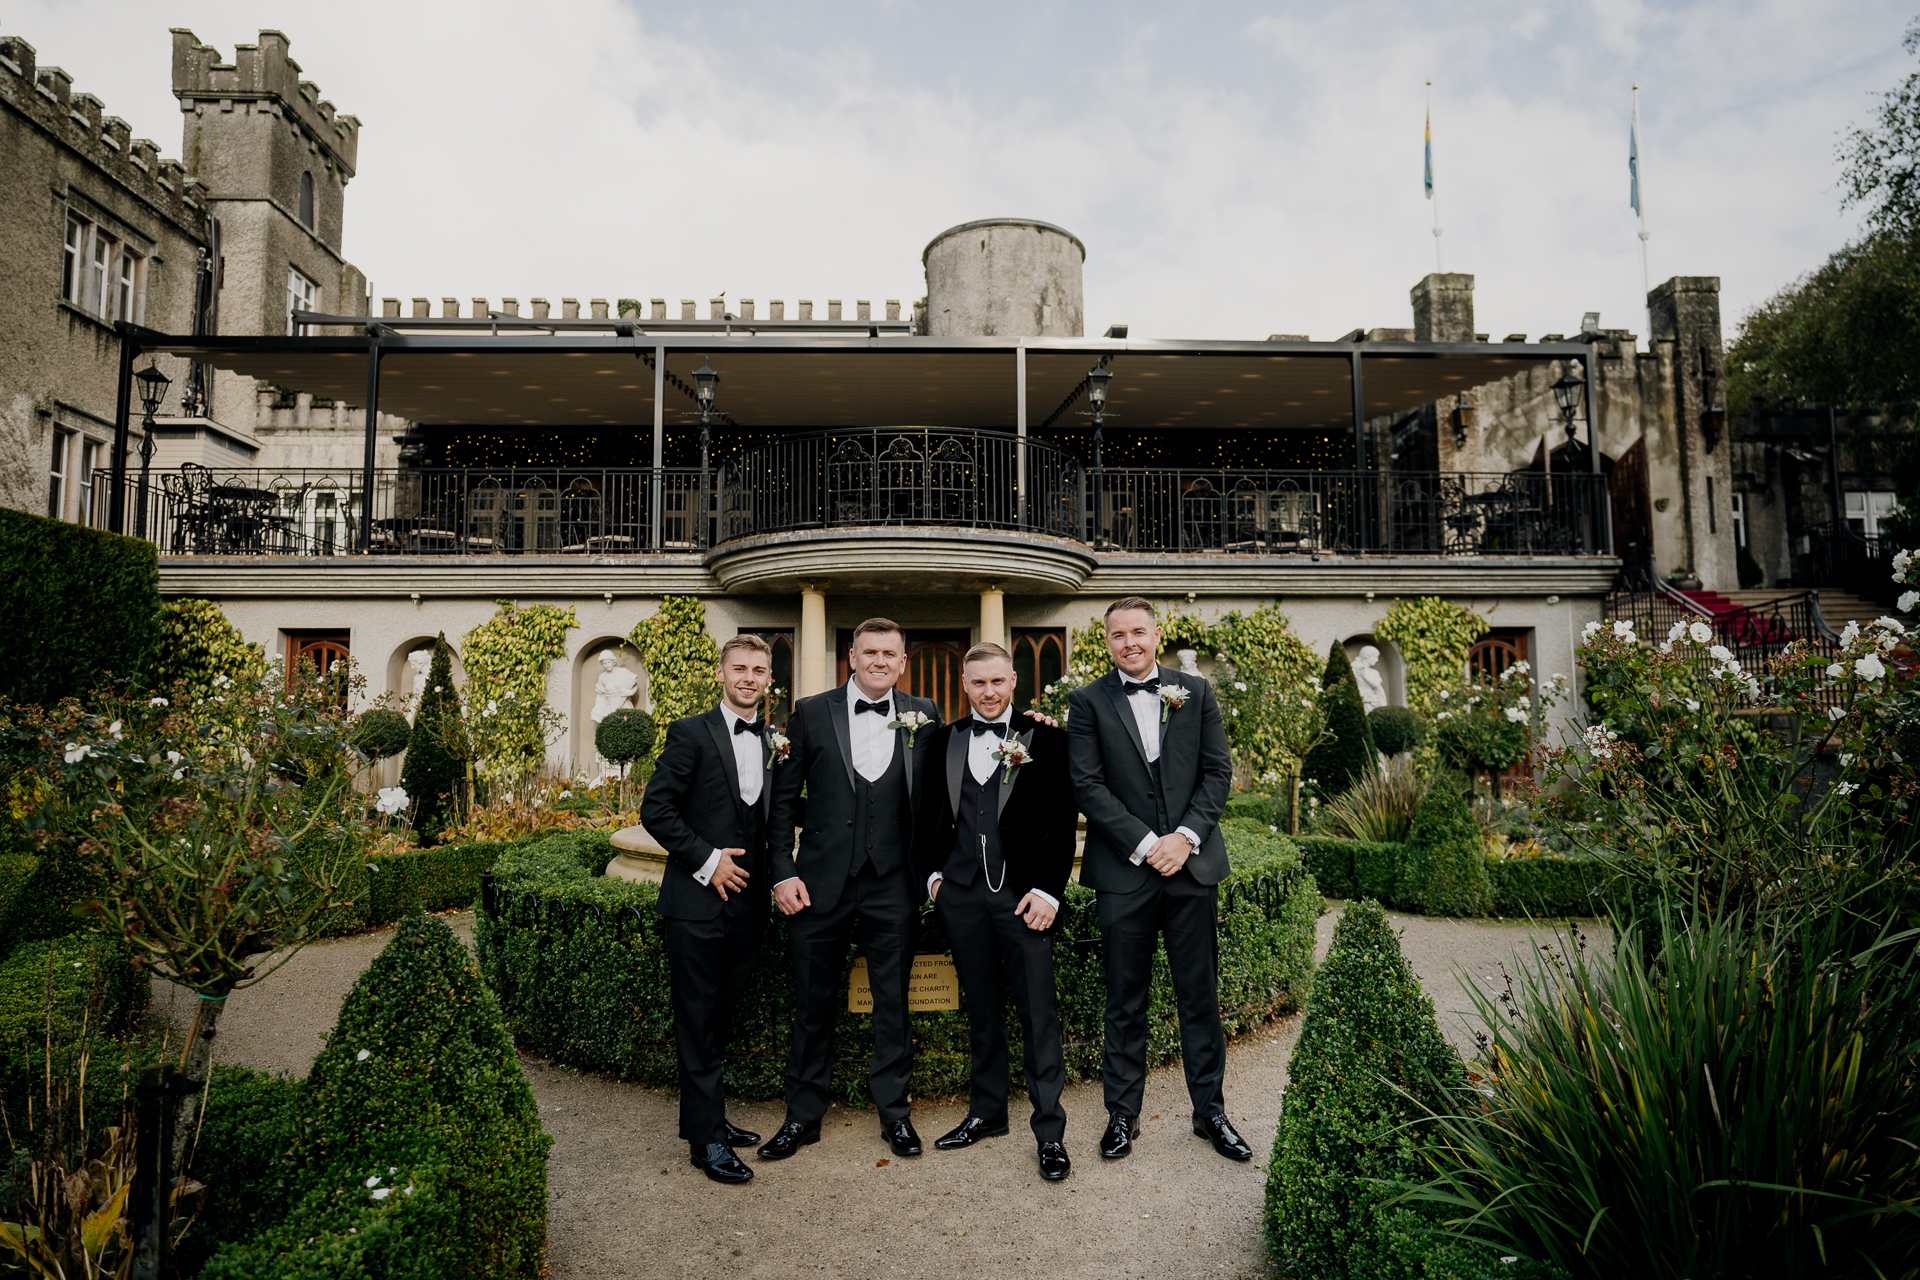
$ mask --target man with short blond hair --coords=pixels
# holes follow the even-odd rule
[[[754,1177],[732,1148],[757,1144],[759,1136],[734,1126],[725,1116],[722,1072],[733,1012],[750,975],[767,913],[770,771],[777,769],[757,706],[772,680],[770,647],[758,636],[736,635],[721,647],[716,673],[723,697],[715,709],[673,721],[641,806],[641,822],[668,853],[657,906],[665,923],[674,1033],[680,1080],[680,1136],[689,1143],[691,1162],[717,1182],[739,1184]]]
[[[1163,935],[1179,1013],[1183,1063],[1196,1133],[1230,1159],[1248,1160],[1251,1150],[1226,1118],[1223,1093],[1225,1038],[1219,1014],[1217,980],[1217,887],[1229,869],[1218,825],[1230,789],[1232,762],[1216,698],[1208,681],[1156,664],[1163,639],[1152,603],[1135,595],[1115,601],[1106,611],[1106,642],[1116,669],[1070,694],[1068,724],[1073,792],[1088,827],[1081,881],[1095,890],[1107,982],[1103,1087],[1110,1120],[1100,1143],[1101,1156],[1116,1160],[1131,1152],[1144,1093],[1151,972],[1156,947]]]
[[[874,1045],[868,1080],[884,1138],[898,1157],[921,1154],[907,1090],[911,1064],[908,991],[920,894],[910,877],[913,816],[921,757],[940,719],[936,704],[895,689],[907,666],[904,633],[897,622],[875,617],[856,627],[849,656],[850,677],[846,685],[800,700],[788,721],[791,763],[775,771],[772,858],[775,902],[786,915],[795,980],[796,1015],[786,1077],[786,1120],[758,1153],[762,1159],[784,1159],[817,1140],[831,1094],[833,1027],[846,1001],[844,978],[849,943],[857,935],[867,966],[873,1001]]]

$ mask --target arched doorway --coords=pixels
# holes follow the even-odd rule
[[[289,632],[286,636],[286,677],[288,689],[292,689],[297,681],[302,663],[309,664],[316,674],[326,678],[336,665],[348,662],[350,658],[350,633],[342,631],[317,632]],[[342,666],[332,684],[341,703],[345,703],[347,696],[346,666]]]

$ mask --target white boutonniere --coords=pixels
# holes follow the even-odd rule
[[[917,732],[931,723],[931,718],[924,713],[916,711],[903,711],[885,726],[888,730],[904,730],[908,736],[908,745],[910,750],[914,748]]]
[[[1016,738],[1008,737],[1002,739],[1001,744],[990,753],[992,758],[1004,764],[1003,783],[1010,781],[1014,769],[1031,761],[1032,755],[1025,745]]]
[[[1162,706],[1161,723],[1165,724],[1171,711],[1184,706],[1190,696],[1191,691],[1184,686],[1164,684],[1159,688],[1159,695]]]
[[[790,755],[790,741],[788,737],[776,730],[770,730],[766,733],[766,739],[771,749],[766,767],[770,771],[775,764],[786,761]]]

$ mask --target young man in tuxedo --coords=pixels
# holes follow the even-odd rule
[[[1252,1152],[1224,1115],[1223,1087],[1225,1046],[1217,996],[1217,887],[1229,868],[1218,824],[1230,789],[1231,759],[1215,695],[1209,682],[1156,664],[1162,638],[1154,607],[1141,597],[1117,600],[1106,611],[1106,640],[1116,669],[1070,695],[1068,725],[1073,792],[1088,827],[1081,882],[1096,890],[1107,983],[1103,1085],[1110,1120],[1100,1143],[1101,1156],[1117,1160],[1132,1151],[1144,1092],[1150,974],[1157,941],[1163,934],[1179,1013],[1184,1068],[1196,1132],[1226,1158],[1247,1161]]]
[[[1061,1097],[1065,1071],[1055,988],[1052,936],[1072,866],[1076,821],[1069,776],[1066,732],[1013,709],[1016,678],[1008,651],[985,642],[970,649],[963,661],[962,684],[973,714],[933,734],[924,761],[914,847],[916,867],[947,933],[968,1013],[971,1046],[971,1100],[966,1120],[933,1143],[939,1150],[956,1150],[1008,1132],[1009,1050],[1004,1019],[1010,991],[1023,1031],[1023,1062],[1042,1179],[1059,1182],[1070,1174]],[[1025,762],[1009,756],[1009,745],[1017,743]]]
[[[768,903],[768,826],[773,774],[785,766],[774,761],[756,706],[772,680],[770,647],[757,636],[742,634],[722,646],[717,671],[723,699],[715,709],[674,721],[644,794],[640,821],[669,854],[657,906],[665,922],[674,1028],[680,1080],[680,1136],[690,1143],[692,1163],[717,1182],[739,1184],[754,1177],[732,1148],[757,1144],[759,1135],[736,1128],[725,1116],[722,1069],[733,1013],[757,955]]]
[[[846,685],[799,701],[787,725],[792,762],[775,770],[771,819],[773,895],[787,917],[797,1008],[786,1080],[786,1119],[775,1135],[757,1151],[761,1159],[784,1159],[817,1140],[829,1101],[833,1027],[845,1000],[844,973],[850,940],[859,936],[873,995],[874,1046],[868,1079],[884,1137],[898,1157],[921,1155],[921,1140],[911,1124],[908,1086],[911,1061],[908,991],[920,890],[911,877],[911,842],[921,758],[940,719],[936,705],[893,688],[906,669],[905,640],[898,623],[872,618],[856,628],[849,657],[852,674]]]

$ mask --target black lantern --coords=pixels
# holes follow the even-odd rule
[[[692,375],[695,385],[695,398],[701,408],[703,415],[711,412],[714,404],[720,375],[704,360],[702,366],[694,371]]]
[[[137,372],[134,376],[143,411],[143,433],[140,445],[141,469],[136,518],[136,536],[144,538],[146,534],[151,462],[156,448],[154,438],[155,414],[163,401],[171,380],[151,361],[148,368]]]
[[[1109,385],[1114,375],[1108,370],[1102,367],[1097,366],[1087,374],[1087,395],[1096,417],[1100,415],[1107,400]]]
[[[1468,432],[1474,425],[1474,407],[1468,403],[1464,393],[1459,393],[1456,398],[1456,404],[1450,415],[1450,423],[1453,433],[1456,451],[1464,448]]]
[[[1575,424],[1586,387],[1585,381],[1574,374],[1570,363],[1560,379],[1551,386],[1562,417],[1569,442],[1573,441],[1576,431]]]

